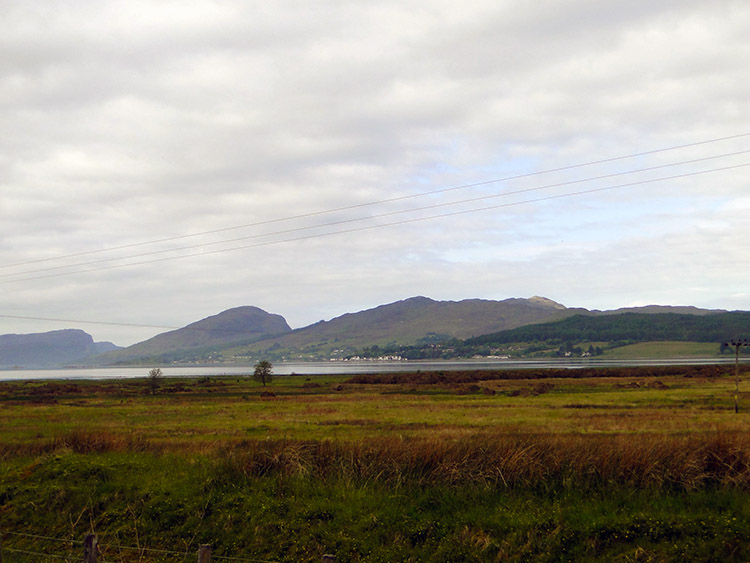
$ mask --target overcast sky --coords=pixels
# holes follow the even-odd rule
[[[232,307],[251,304],[284,316],[293,328],[417,295],[443,300],[545,296],[569,306],[604,309],[653,303],[750,310],[750,166],[750,96],[750,4],[746,1],[635,0],[493,1],[387,0],[378,2],[304,1],[107,2],[97,1],[39,2],[0,0],[0,315],[0,335],[80,327],[99,339],[127,346],[164,330],[71,322],[88,321],[177,327]],[[67,322],[12,319],[7,316],[62,319]]]

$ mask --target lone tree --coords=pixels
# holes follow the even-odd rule
[[[161,368],[154,368],[149,371],[147,380],[149,391],[150,389],[151,394],[156,394],[157,389],[160,383],[161,378],[163,377],[163,373]]]
[[[261,360],[255,365],[255,369],[253,377],[255,381],[260,382],[265,386],[272,381],[272,365],[269,361],[265,360]]]

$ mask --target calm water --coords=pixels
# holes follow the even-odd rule
[[[679,359],[653,360],[633,360],[623,361],[589,358],[583,359],[512,360],[421,361],[381,362],[311,362],[293,363],[281,362],[273,364],[274,375],[316,375],[333,374],[388,373],[423,370],[509,369],[540,368],[623,367],[628,366],[691,365],[722,364],[732,365],[735,358]],[[50,369],[44,370],[0,370],[0,380],[55,379],[111,379],[145,377],[150,368],[119,367],[111,368],[100,368]],[[233,375],[250,375],[253,371],[253,366],[212,366],[210,367],[163,367],[162,371],[166,377],[188,377]],[[742,361],[742,363],[750,362],[749,358]]]

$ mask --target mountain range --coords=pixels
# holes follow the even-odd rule
[[[96,360],[100,363],[127,363],[141,359],[151,359],[168,363],[193,359],[197,361],[211,361],[216,350],[232,346],[247,345],[251,343],[291,332],[292,330],[285,319],[281,315],[271,314],[257,307],[244,306],[231,309],[190,324],[182,328],[164,333],[126,348],[112,352]]]
[[[355,313],[350,313],[250,345],[226,350],[227,356],[282,358],[308,360],[346,357],[367,346],[386,346],[396,343],[409,345],[452,338],[465,338],[536,323],[561,319],[582,310],[570,309],[551,300],[540,297],[496,301],[476,299],[457,301],[438,301],[419,296]]]
[[[171,364],[175,363],[192,364],[224,362],[251,363],[260,359],[314,360],[349,357],[368,347],[418,346],[458,339],[463,340],[532,325],[551,323],[579,315],[600,317],[627,313],[647,315],[680,314],[699,316],[720,314],[727,311],[680,307],[653,306],[604,311],[570,308],[544,297],[515,298],[499,301],[476,299],[457,301],[438,301],[423,297],[415,297],[354,313],[349,313],[293,331],[282,316],[248,306],[233,308],[120,350],[110,343],[94,343],[90,336],[79,330],[56,331],[39,335],[0,335],[0,367],[58,367],[74,363],[92,365]]]
[[[0,335],[0,369],[20,367],[42,368],[61,367],[66,365],[82,363],[94,357],[119,348],[110,342],[94,342],[93,337],[84,331],[76,329],[65,329],[45,333],[25,334],[12,334]]]

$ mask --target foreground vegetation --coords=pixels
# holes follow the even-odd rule
[[[212,544],[214,555],[268,561],[318,561],[323,553],[335,553],[341,561],[744,561],[750,559],[746,532],[750,522],[750,414],[733,412],[733,379],[716,367],[662,370],[642,369],[564,372],[426,373],[381,377],[277,377],[269,388],[247,379],[165,380],[154,395],[144,381],[0,383],[0,530],[3,548],[15,550],[10,561],[39,561],[21,551],[44,552],[77,560],[84,533],[97,531],[106,561],[193,561],[198,544]]]

